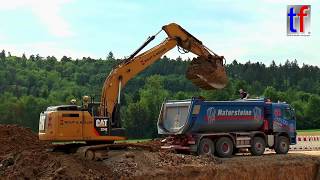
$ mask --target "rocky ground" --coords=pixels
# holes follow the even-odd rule
[[[188,155],[184,154],[177,154],[167,151],[162,151],[158,148],[160,145],[159,141],[143,143],[153,147],[151,151],[134,148],[130,148],[125,150],[113,150],[109,152],[109,158],[102,161],[90,161],[84,160],[73,154],[68,154],[48,151],[50,145],[39,141],[36,135],[29,129],[13,125],[0,125],[0,179],[20,179],[21,177],[27,179],[231,179],[309,179],[320,179],[320,155],[314,152],[310,155],[295,153],[294,152],[287,155],[277,155],[272,153],[259,157],[255,157],[245,154],[240,154],[228,159],[224,159],[213,157]]]

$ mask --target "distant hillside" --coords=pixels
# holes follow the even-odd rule
[[[185,99],[200,95],[212,100],[222,100],[237,99],[239,88],[245,89],[252,97],[263,96],[269,97],[274,101],[285,101],[291,103],[296,110],[298,118],[297,122],[298,128],[320,128],[320,69],[316,66],[304,65],[300,68],[296,61],[288,61],[282,65],[273,64],[269,65],[248,62],[244,64],[234,61],[226,66],[230,81],[227,87],[223,90],[209,91],[200,90],[185,78],[184,74],[190,61],[184,61],[179,58],[175,60],[164,57],[128,83],[122,96],[122,119],[125,125],[129,130],[131,137],[149,137],[156,136],[155,124],[161,103],[164,99]],[[30,127],[36,131],[38,127],[39,113],[48,106],[69,103],[70,99],[75,98],[80,102],[82,95],[89,95],[99,99],[103,82],[110,71],[119,61],[110,56],[105,60],[96,60],[89,58],[84,58],[80,60],[72,60],[66,56],[59,60],[52,56],[44,58],[38,55],[26,57],[7,56],[3,50],[0,54],[0,123],[15,123]]]

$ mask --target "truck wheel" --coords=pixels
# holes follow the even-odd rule
[[[216,151],[218,156],[221,157],[231,157],[233,153],[233,149],[234,149],[232,140],[230,138],[226,137],[221,137],[217,140],[216,145]]]
[[[277,139],[275,146],[275,152],[278,154],[287,154],[289,150],[289,139],[287,137],[283,136],[279,136]]]
[[[266,145],[265,140],[261,137],[255,137],[252,139],[252,143],[250,148],[249,149],[251,154],[255,156],[259,156],[263,154],[265,150]]]
[[[198,155],[213,155],[214,153],[214,144],[212,140],[208,138],[205,138],[201,139],[201,140],[198,147]]]

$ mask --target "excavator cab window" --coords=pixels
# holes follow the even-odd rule
[[[91,102],[93,103],[89,103],[88,106],[88,111],[91,115],[92,116],[99,116],[99,111],[100,103],[96,102]]]

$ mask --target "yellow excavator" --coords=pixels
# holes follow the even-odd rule
[[[91,145],[90,148],[97,149],[103,144],[111,143],[118,140],[123,140],[127,139],[125,135],[125,129],[121,127],[121,122],[119,117],[120,99],[121,91],[128,81],[133,78],[139,73],[160,59],[168,51],[177,46],[181,51],[194,53],[197,57],[192,60],[186,72],[186,77],[190,80],[197,86],[204,89],[220,89],[226,86],[227,82],[227,77],[224,66],[224,56],[219,56],[203,45],[201,41],[196,38],[180,26],[174,23],[172,23],[162,27],[160,31],[151,37],[131,55],[116,66],[107,77],[102,88],[101,102],[94,102],[92,98],[85,96],[83,98],[82,106],[70,105],[50,106],[45,111],[40,114],[39,129],[39,139],[44,141],[57,142],[84,141]],[[168,36],[164,41],[152,48],[140,54],[138,53],[149,44],[163,29]],[[82,151],[86,152],[88,148]]]

